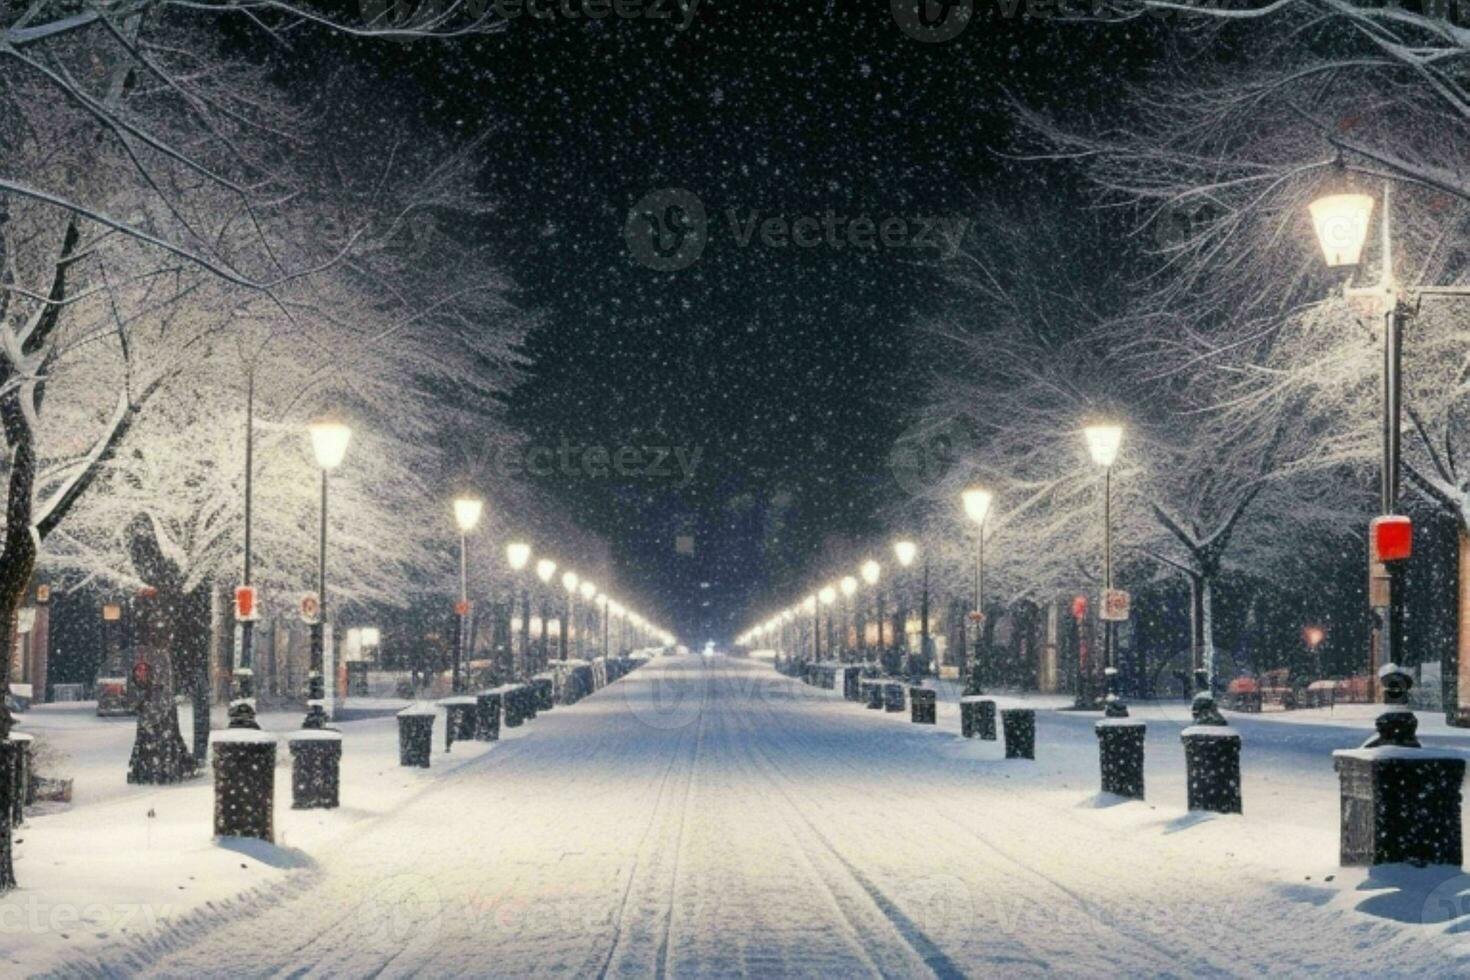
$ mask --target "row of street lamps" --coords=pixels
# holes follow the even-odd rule
[[[844,638],[850,627],[855,630],[857,649],[866,652],[866,623],[859,624],[854,616],[860,580],[873,593],[877,616],[877,639],[880,655],[888,646],[885,630],[886,611],[883,591],[879,586],[883,572],[882,565],[876,560],[866,559],[859,567],[857,576],[847,575],[830,584],[824,585],[798,602],[748,630],[737,638],[736,645],[745,646],[777,644],[787,646],[782,640],[796,624],[810,617],[814,659],[821,660],[822,638],[822,610],[827,608],[826,631],[829,657],[834,651],[832,607],[840,594],[844,600]],[[892,548],[903,576],[919,556],[919,547],[907,538],[894,541]],[[926,555],[923,573],[923,594],[921,610],[921,652],[928,652],[929,622],[928,563]],[[894,647],[902,644],[896,628],[892,637]],[[900,607],[899,612],[902,622],[907,623],[907,609]]]
[[[1103,494],[1103,573],[1104,659],[1107,687],[1106,712],[1111,717],[1127,717],[1128,710],[1120,694],[1112,628],[1120,605],[1114,590],[1112,552],[1111,471],[1121,447],[1123,428],[1113,423],[1088,424],[1083,431],[1093,461],[1104,469]],[[967,689],[968,694],[981,694],[981,669],[984,662],[983,651],[986,528],[993,511],[995,496],[987,487],[974,485],[961,492],[961,503],[966,517],[977,527],[971,620],[974,625],[972,670]],[[813,648],[816,659],[821,659],[821,608],[833,606],[839,592],[847,601],[847,615],[852,616],[852,598],[858,589],[858,579],[847,575],[834,584],[825,585],[799,603],[784,610],[742,634],[736,641],[741,647],[781,640],[784,631],[803,614],[812,617]],[[893,549],[900,566],[908,568],[918,555],[918,546],[907,538],[894,542]],[[927,555],[924,572],[921,651],[929,652],[928,610],[929,598]],[[860,566],[861,580],[871,587],[877,586],[882,566],[869,559]],[[879,647],[884,647],[882,593],[879,589]],[[827,619],[828,646],[831,656],[831,613]],[[863,634],[859,632],[859,647],[864,646]]]
[[[569,657],[570,631],[576,610],[576,600],[580,596],[589,610],[597,610],[601,623],[603,653],[609,652],[611,620],[619,621],[619,649],[626,649],[631,629],[634,642],[655,641],[664,646],[672,646],[676,640],[672,635],[599,590],[596,584],[571,570],[565,570],[560,578],[565,595],[564,615],[560,619],[560,653],[563,660]],[[511,541],[505,548],[506,561],[513,575],[509,617],[509,638],[513,672],[528,673],[532,658],[531,627],[531,595],[526,583],[526,571],[531,565],[533,547],[521,541]],[[453,510],[460,533],[460,593],[456,611],[461,625],[454,652],[451,685],[454,694],[464,692],[463,665],[470,639],[470,604],[468,589],[468,536],[478,525],[483,512],[483,501],[477,497],[463,496],[454,501]],[[547,612],[547,597],[559,566],[555,560],[543,556],[534,565],[535,576],[541,583],[540,650],[542,660],[548,659],[549,619]],[[519,667],[515,663],[515,629],[519,626],[521,659]],[[578,628],[576,637],[579,647],[583,644],[586,631]],[[520,604],[520,617],[516,616],[517,592]]]

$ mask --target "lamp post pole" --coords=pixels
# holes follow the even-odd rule
[[[310,627],[310,645],[308,710],[302,728],[309,730],[319,730],[325,727],[326,717],[324,709],[325,692],[324,677],[324,659],[325,626],[328,606],[326,592],[326,561],[328,514],[328,469],[324,466],[321,471],[319,548],[317,575],[318,601],[318,615]]]
[[[241,621],[241,643],[232,676],[232,695],[229,713],[229,728],[260,729],[255,716],[253,683],[254,619],[253,615]],[[253,409],[255,385],[255,371],[253,362],[247,369],[247,400],[244,472],[244,530],[243,585],[248,588],[252,583],[253,455]]]

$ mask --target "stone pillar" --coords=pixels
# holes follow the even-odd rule
[[[909,693],[911,708],[911,723],[922,724],[934,725],[937,721],[937,696],[935,691],[919,687],[911,687]]]
[[[1242,813],[1240,753],[1242,744],[1241,736],[1231,729],[1216,707],[1212,693],[1206,688],[1195,696],[1192,707],[1195,724],[1180,733],[1186,753],[1188,809],[1225,813]]]
[[[299,729],[289,735],[289,746],[293,761],[293,809],[337,808],[340,801],[340,763],[342,752],[342,735],[336,729]]]
[[[274,842],[274,785],[277,738],[272,734],[249,728],[228,728],[211,733],[212,761],[214,776],[214,836],[252,838]]]
[[[1096,723],[1095,730],[1099,742],[1102,792],[1137,799],[1144,798],[1144,745],[1146,726],[1144,722],[1131,718],[1104,718]]]
[[[1457,752],[1423,750],[1416,737],[1417,719],[1407,706],[1412,677],[1394,664],[1386,664],[1378,674],[1387,710],[1376,719],[1377,734],[1359,749],[1334,752],[1334,763],[1341,782],[1340,859],[1344,866],[1408,863],[1460,866],[1463,860],[1461,825],[1462,793],[1466,759]]]
[[[1001,711],[1004,739],[1005,758],[1010,759],[1034,759],[1035,729],[1035,710],[1027,708],[1009,708]]]
[[[980,738],[984,740],[997,740],[996,718],[996,704],[993,698],[982,695],[963,695],[961,699],[962,734],[966,738]]]
[[[424,704],[415,704],[399,712],[397,716],[399,744],[400,766],[429,768],[431,764],[433,729],[436,713],[432,706]]]

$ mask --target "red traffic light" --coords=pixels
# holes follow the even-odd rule
[[[1375,518],[1370,525],[1370,545],[1373,559],[1380,562],[1402,561],[1410,557],[1412,553],[1412,522],[1407,516],[1397,515],[1388,515]]]

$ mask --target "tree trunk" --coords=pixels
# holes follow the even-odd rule
[[[170,643],[178,613],[169,613],[171,603],[155,590],[150,590],[134,600],[137,630],[138,662],[142,667],[139,682],[140,704],[135,740],[130,759],[127,781],[132,784],[172,784],[193,776],[197,771],[195,760],[181,734],[174,694],[173,660],[170,654]]]

